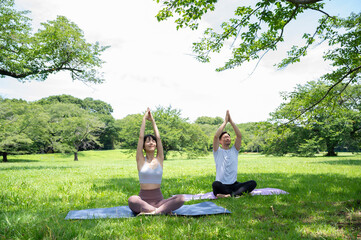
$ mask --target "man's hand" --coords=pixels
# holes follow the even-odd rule
[[[229,110],[227,110],[228,120],[229,123],[232,123],[232,120],[230,115]]]
[[[225,118],[225,123],[228,123],[230,118],[229,111],[230,110],[227,110]]]

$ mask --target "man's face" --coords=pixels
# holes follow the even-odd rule
[[[231,142],[231,138],[230,138],[229,134],[225,133],[225,135],[224,133],[220,140],[220,145],[221,143],[222,147],[226,147],[230,146]]]

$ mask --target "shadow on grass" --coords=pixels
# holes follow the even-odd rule
[[[361,164],[361,160],[347,159],[343,160],[327,161],[314,162],[314,164],[322,164],[339,165],[353,165],[360,166]]]
[[[127,193],[131,194],[129,196],[136,194],[138,194],[139,190],[139,183],[138,178],[111,178],[106,180],[102,179],[95,179],[93,183],[93,185],[91,189],[92,190],[96,192],[111,191],[122,193]],[[138,191],[136,190],[138,187]]]
[[[27,159],[8,159],[8,162],[2,162],[2,161],[0,162],[4,164],[11,163],[25,163],[36,162],[40,162],[39,160]]]
[[[295,174],[273,173],[259,173],[257,174],[239,174],[239,181],[256,180],[258,184],[257,188],[264,188],[268,187],[279,188],[289,192],[289,195],[254,196],[246,195],[239,198],[231,198],[212,200],[202,200],[186,202],[185,204],[192,204],[205,201],[212,201],[218,205],[224,207],[233,213],[229,215],[217,215],[194,218],[178,217],[178,218],[163,216],[149,221],[150,228],[158,229],[156,224],[176,225],[176,228],[187,232],[187,226],[197,225],[190,237],[199,238],[212,237],[211,232],[216,228],[228,236],[234,238],[241,236],[245,239],[261,238],[266,236],[278,239],[291,239],[308,238],[312,239],[327,238],[338,238],[327,235],[328,233],[316,233],[312,230],[303,231],[303,229],[321,229],[325,226],[334,226],[338,229],[343,229],[352,233],[361,230],[357,222],[351,222],[347,220],[345,212],[352,208],[354,212],[361,210],[360,200],[361,188],[358,183],[361,182],[361,178],[349,178],[339,174]],[[179,178],[164,178],[162,184],[162,191],[165,198],[169,198],[174,194],[197,194],[212,191],[211,185],[214,180],[214,175],[195,177],[190,175]],[[92,190],[100,192],[105,191],[113,191],[125,193],[128,197],[139,193],[139,183],[137,178],[130,178],[95,179]],[[80,228],[79,233],[83,232],[97,226],[104,218],[76,224]],[[129,225],[138,224],[139,219],[134,218],[134,220],[116,219],[108,219],[109,223],[119,221],[125,224],[130,224],[126,221],[135,221]],[[142,236],[135,232],[129,232],[127,238],[141,238]],[[127,205],[126,198],[121,202],[116,202],[113,206]],[[178,235],[171,236],[169,232],[165,232],[164,238],[181,237]],[[98,208],[103,206],[84,206],[84,208]]]
[[[62,167],[56,166],[52,167],[48,166],[12,166],[10,167],[4,167],[0,169],[3,170],[50,170],[48,169],[57,170],[62,170],[72,168],[79,168],[77,167],[68,167],[60,166]]]
[[[318,239],[322,238],[335,239],[340,238],[314,229],[322,229],[326,226],[338,230],[343,229],[347,232],[353,233],[360,230],[357,224],[348,223],[344,213],[347,209],[361,210],[360,201],[352,201],[361,197],[361,177],[351,178],[341,174],[308,174],[268,173],[246,174],[238,174],[238,181],[256,180],[258,184],[257,188],[273,187],[283,189],[291,194],[285,195],[261,196],[243,196],[239,198],[230,198],[213,200],[217,205],[227,208],[233,214],[206,216],[199,218],[173,217],[168,216],[146,217],[127,219],[102,219],[79,221],[68,221],[64,220],[66,213],[63,209],[73,210],[63,203],[60,197],[51,198],[52,203],[45,208],[40,206],[36,209],[22,209],[16,212],[4,211],[12,226],[6,225],[4,221],[0,223],[0,227],[9,231],[3,237],[13,238],[27,230],[30,224],[17,220],[27,212],[31,220],[31,230],[39,239],[47,237],[50,232],[54,238],[106,238],[104,230],[111,229],[114,235],[110,238],[127,238],[138,239],[146,237],[142,232],[134,229],[143,229],[143,224],[148,227],[149,233],[152,238],[176,239],[184,237],[196,239],[213,239],[225,236],[229,238],[256,239],[254,238],[295,239],[305,238],[312,239]],[[139,184],[138,177],[130,178],[119,178],[106,179],[95,178],[89,182],[92,186],[89,193],[118,192],[126,196],[118,201],[114,200],[105,206],[100,202],[89,200],[77,205],[78,210],[83,209],[109,207],[127,205],[127,197],[139,194]],[[211,185],[214,180],[214,175],[198,176],[187,175],[180,178],[164,178],[162,184],[162,191],[165,199],[174,194],[192,194],[203,193],[211,191]],[[74,199],[84,196],[80,192],[69,196]],[[185,203],[190,204],[202,201],[198,200]],[[163,231],[162,226],[173,231]]]

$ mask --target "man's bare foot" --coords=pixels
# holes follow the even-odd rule
[[[219,198],[227,198],[232,196],[229,194],[217,194],[216,197]]]

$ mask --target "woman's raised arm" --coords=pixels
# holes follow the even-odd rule
[[[145,128],[147,116],[149,113],[149,107],[143,117],[141,126],[139,136],[137,148],[136,154],[136,158],[138,171],[142,168],[143,165],[145,160],[143,152],[144,140],[145,132]]]
[[[155,137],[156,137],[157,141],[157,158],[161,165],[163,166],[164,155],[163,148],[160,136],[159,131],[157,127],[156,123],[150,111],[149,112],[149,119],[152,123]]]

